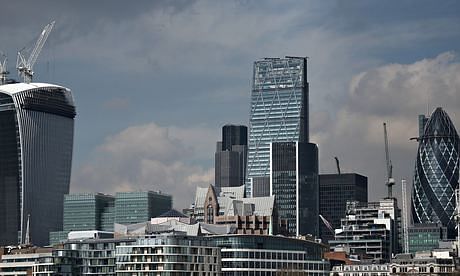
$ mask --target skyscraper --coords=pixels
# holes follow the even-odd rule
[[[265,58],[254,63],[253,78],[253,85],[251,95],[250,128],[249,133],[247,175],[246,189],[249,196],[255,196],[252,190],[267,190],[270,184],[270,142],[308,142],[309,138],[308,125],[308,95],[307,68],[307,59],[300,57],[287,57],[285,58]]]
[[[270,196],[275,196],[275,203],[280,218],[287,220],[288,234],[295,236],[311,234],[317,237],[319,232],[318,225],[319,195],[318,178],[318,148],[316,144],[295,142],[274,142],[270,144]]]
[[[236,187],[244,184],[246,172],[247,154],[247,127],[242,125],[225,125],[222,129],[222,141],[217,143],[215,158],[215,185],[217,188],[224,187]]]
[[[13,244],[25,241],[26,231],[29,222],[30,241],[37,245],[46,245],[48,241],[48,232],[58,230],[62,227],[64,194],[68,194],[70,179],[73,144],[75,108],[70,89],[54,85],[38,83],[16,83],[12,84],[0,85],[0,245]]]
[[[319,193],[320,203],[319,212],[331,225],[333,229],[338,229],[341,225],[341,219],[345,218],[346,212],[347,201],[357,201],[361,203],[368,203],[368,180],[366,176],[354,173],[342,173],[340,174],[325,174],[319,175]],[[320,232],[322,240],[326,243],[330,240],[334,240],[334,234],[327,228],[325,224],[321,222],[320,225]]]
[[[453,237],[455,233],[455,224],[454,211],[456,206],[455,195],[455,191],[459,186],[459,168],[460,164],[459,151],[459,137],[455,128],[447,113],[438,106],[424,125],[423,135],[418,138],[419,142],[413,182],[412,205],[412,212],[414,223],[440,223],[447,228],[449,238]]]

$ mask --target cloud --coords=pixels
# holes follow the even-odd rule
[[[369,186],[371,198],[376,199],[384,196],[386,192],[383,184],[386,178],[383,133],[382,122],[387,122],[392,160],[394,165],[394,174],[397,179],[406,178],[411,183],[417,143],[408,140],[418,135],[418,114],[424,114],[429,115],[436,107],[441,106],[446,110],[455,124],[460,125],[460,63],[456,54],[452,52],[444,52],[433,58],[423,59],[410,64],[388,64],[362,72],[354,76],[349,85],[349,92],[345,101],[341,106],[337,106],[338,111],[335,120],[320,131],[314,131],[313,136],[320,144],[320,148],[323,164],[323,170],[334,171],[332,157],[337,155],[341,157],[346,170],[362,172],[369,175],[371,182]],[[399,185],[394,189],[400,189]]]
[[[71,186],[73,192],[81,192],[85,191],[113,193],[120,191],[147,190],[160,190],[173,196],[176,208],[185,208],[192,202],[196,186],[205,186],[214,182],[214,171],[212,167],[193,164],[193,160],[199,158],[205,144],[212,148],[216,138],[210,135],[210,132],[202,128],[192,128],[162,127],[152,123],[130,127],[114,135],[108,137],[94,152],[94,159],[81,166],[74,174]],[[205,150],[208,155],[210,149]]]

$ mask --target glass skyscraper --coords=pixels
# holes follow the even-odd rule
[[[316,144],[310,143],[288,142],[275,142],[270,144],[270,196],[275,196],[275,203],[280,219],[287,219],[287,226],[289,235],[296,236],[309,234],[314,236],[318,236],[319,228],[318,224],[319,198],[318,175],[318,148]]]
[[[255,62],[253,72],[253,85],[251,95],[250,126],[249,135],[246,191],[248,196],[263,196],[253,192],[253,190],[268,191],[270,180],[270,142],[308,142],[309,138],[308,127],[308,95],[307,68],[307,59],[302,57],[287,57],[285,58],[266,58]]]
[[[412,211],[414,223],[438,223],[447,228],[449,238],[453,237],[455,230],[455,224],[454,211],[456,207],[455,192],[459,185],[459,167],[460,163],[459,154],[459,137],[455,128],[447,113],[441,108],[437,108],[427,121],[419,120],[422,127],[424,126],[423,135],[419,137],[419,144],[415,168],[415,172],[413,182],[412,205]]]
[[[222,141],[217,142],[217,145],[215,155],[215,184],[216,188],[227,187],[235,187],[243,185],[246,178],[247,148],[247,127],[243,125],[231,125],[227,124],[222,127]]]
[[[0,85],[0,245],[17,244],[25,241],[26,235],[27,221],[30,221],[29,231],[31,242],[36,245],[48,245],[48,232],[61,229],[63,216],[63,197],[69,190],[73,144],[75,108],[70,89],[54,85],[37,83],[26,84],[22,83]]]

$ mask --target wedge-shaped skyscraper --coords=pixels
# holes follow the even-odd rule
[[[73,100],[70,89],[55,85],[38,83],[16,83],[12,84],[0,85],[0,245],[23,243],[27,241],[26,235],[28,231],[29,240],[35,245],[44,245],[48,243],[48,232],[59,230],[62,226],[63,212],[63,196],[69,192],[74,131],[74,118],[76,114]]]
[[[420,126],[424,128],[423,134],[419,139],[419,145],[415,167],[415,171],[413,183],[412,208],[414,223],[440,223],[448,229],[448,236],[452,237],[455,231],[455,226],[454,211],[456,206],[455,195],[455,190],[459,185],[459,137],[455,128],[447,113],[441,108],[437,108],[426,122]]]

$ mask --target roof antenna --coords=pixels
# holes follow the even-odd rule
[[[33,71],[33,67],[47,39],[50,33],[54,26],[55,22],[56,21],[52,21],[52,22],[46,25],[39,36],[37,40],[33,49],[31,50],[27,47],[25,47],[18,52],[17,59],[17,64],[16,66],[19,73],[20,77],[22,77],[25,83],[31,83],[34,72]],[[31,55],[27,56],[29,52]]]

